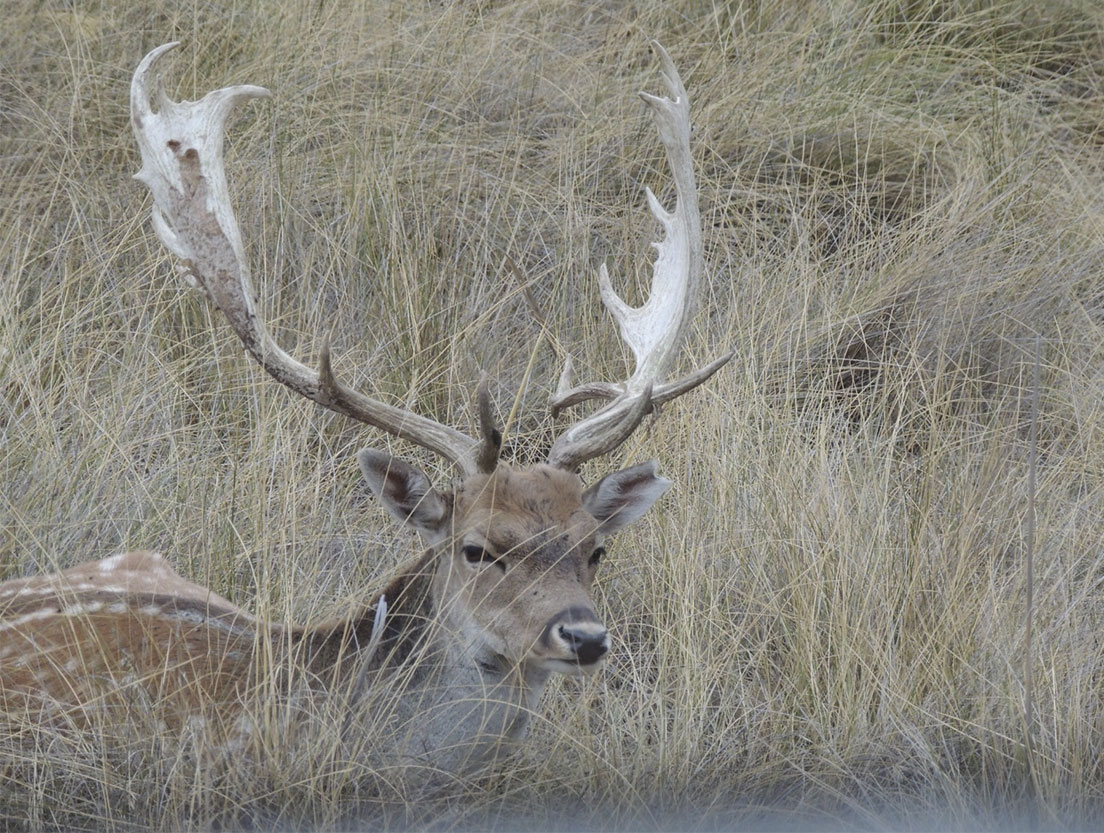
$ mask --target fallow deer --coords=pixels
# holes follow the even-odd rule
[[[136,551],[77,566],[56,574],[0,583],[0,706],[41,719],[79,716],[141,700],[161,703],[168,720],[187,720],[192,710],[233,718],[258,670],[260,651],[283,656],[323,690],[362,691],[378,687],[402,687],[386,729],[392,747],[408,759],[452,771],[485,760],[502,740],[521,736],[551,674],[590,674],[602,665],[611,643],[590,595],[607,536],[637,520],[670,486],[651,461],[616,472],[585,488],[578,467],[617,448],[653,409],[701,384],[731,358],[731,352],[680,380],[665,380],[681,342],[702,271],[702,241],[689,142],[689,101],[671,57],[656,44],[670,98],[640,93],[653,113],[673,176],[678,200],[674,212],[665,210],[649,189],[646,200],[664,232],[654,267],[650,297],[641,308],[631,308],[615,294],[604,265],[598,273],[601,296],[635,357],[635,371],[625,382],[572,384],[569,358],[550,404],[554,413],[594,399],[606,404],[559,435],[543,464],[515,468],[499,460],[501,436],[494,424],[486,380],[477,389],[478,438],[364,395],[335,379],[326,342],[316,371],[293,358],[275,343],[258,313],[238,225],[228,195],[222,153],[224,126],[236,104],[270,94],[262,87],[236,86],[215,90],[198,102],[172,102],[163,91],[159,62],[177,43],[154,48],[138,65],[131,86],[132,125],[143,157],[138,178],[153,192],[152,224],[165,246],[185,266],[186,278],[221,310],[251,356],[276,380],[318,404],[422,446],[456,465],[462,478],[453,492],[437,491],[423,472],[381,451],[364,450],[357,457],[368,487],[392,516],[421,535],[428,550],[373,591],[367,604],[335,622],[307,628],[263,622],[212,591],[183,579],[157,554]]]

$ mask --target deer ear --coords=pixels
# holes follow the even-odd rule
[[[657,475],[657,461],[651,461],[607,475],[587,490],[582,497],[583,507],[600,522],[599,531],[605,535],[614,532],[638,520],[671,485],[671,481]]]
[[[366,449],[359,452],[357,456],[363,475],[370,489],[390,514],[402,523],[412,527],[432,543],[446,535],[451,509],[450,502],[433,488],[429,480],[423,472],[407,463],[384,452]]]

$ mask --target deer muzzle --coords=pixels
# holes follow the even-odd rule
[[[609,651],[610,643],[608,631],[589,607],[569,607],[548,621],[541,638],[542,645],[550,651],[555,659],[577,666],[582,670],[593,670]]]

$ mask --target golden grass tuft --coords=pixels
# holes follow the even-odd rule
[[[672,196],[661,148],[635,91],[659,89],[649,38],[667,45],[690,91],[706,247],[706,298],[689,340],[687,365],[734,346],[740,358],[703,388],[672,406],[601,469],[654,456],[677,485],[641,528],[614,541],[600,580],[600,606],[619,644],[600,679],[554,683],[522,751],[494,773],[422,797],[403,792],[402,777],[341,751],[340,718],[324,705],[292,742],[275,719],[245,764],[149,726],[74,733],[27,724],[0,733],[0,825],[9,829],[500,827],[646,829],[670,827],[995,828],[1033,818],[1046,827],[1097,827],[1104,816],[1104,589],[1104,299],[1103,24],[1094,2],[603,2],[324,2],[71,5],[11,0],[0,40],[0,579],[48,571],[129,548],[160,549],[183,573],[265,617],[303,622],[325,618],[413,548],[360,487],[353,452],[383,444],[448,481],[441,464],[293,397],[264,378],[201,299],[184,291],[151,228],[126,109],[130,73],[150,47],[179,38],[169,92],[190,99],[230,82],[268,85],[276,96],[241,113],[227,143],[228,169],[264,309],[282,343],[308,359],[331,329],[338,372],[352,384],[462,427],[472,422],[470,399],[480,368],[496,378],[500,413],[520,405],[506,441],[522,459],[540,455],[556,430],[543,407],[560,367],[548,338],[576,355],[579,376],[619,377],[628,359],[599,303],[594,271],[603,260],[631,299],[646,291],[652,228],[642,187]],[[1026,783],[1022,662],[1029,385],[1035,333],[1042,335],[1034,627],[1034,791]],[[552,333],[543,340],[524,293],[543,309]],[[366,751],[386,741],[364,726]]]

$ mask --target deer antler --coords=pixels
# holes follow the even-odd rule
[[[185,263],[188,283],[201,288],[222,311],[252,357],[276,380],[320,405],[420,445],[456,464],[466,474],[494,469],[501,439],[492,422],[487,384],[479,385],[480,441],[420,415],[380,402],[342,385],[333,375],[327,338],[323,341],[318,372],[294,359],[273,340],[256,309],[252,284],[236,217],[230,203],[223,162],[223,140],[226,121],[239,102],[271,95],[264,87],[241,85],[215,90],[197,102],[172,102],[164,92],[159,62],[164,55],[180,44],[174,42],[158,47],[145,56],[135,72],[131,87],[131,120],[144,164],[136,177],[150,188],[154,199],[152,217],[155,230],[165,246]]]
[[[618,323],[622,338],[634,354],[636,365],[632,377],[620,384],[597,382],[571,386],[572,363],[569,357],[550,405],[554,417],[563,409],[594,399],[610,400],[606,406],[572,426],[557,439],[548,455],[548,463],[573,471],[585,461],[608,453],[625,441],[652,407],[677,397],[703,383],[733,357],[733,351],[681,379],[670,383],[664,380],[680,348],[684,329],[692,314],[702,269],[703,253],[698,202],[689,143],[690,131],[688,95],[674,64],[662,45],[652,42],[662,64],[662,74],[672,98],[639,93],[652,111],[675,183],[677,198],[675,212],[668,212],[649,189],[645,189],[649,207],[664,230],[663,241],[653,244],[659,254],[654,262],[650,297],[642,307],[632,309],[613,291],[605,264],[600,267],[598,278],[602,301]]]

